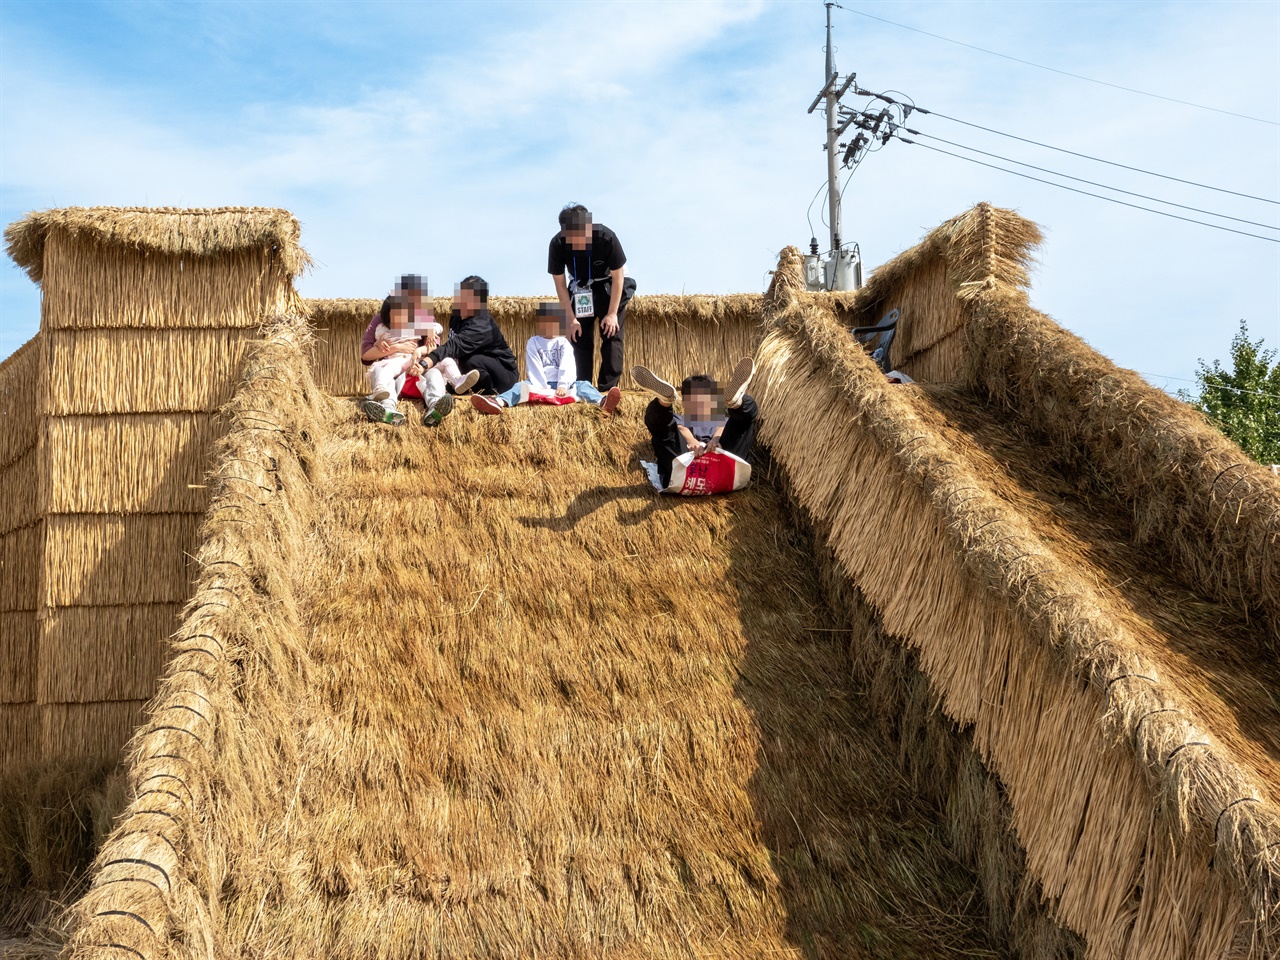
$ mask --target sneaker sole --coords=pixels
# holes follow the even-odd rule
[[[423,421],[426,426],[437,426],[447,416],[451,413],[454,407],[454,398],[446,394],[436,403],[434,407],[425,414]]]
[[[754,374],[754,362],[752,358],[743,358],[737,365],[730,376],[726,391],[728,405],[735,405],[741,402],[744,393]]]
[[[366,418],[373,422],[386,422],[386,409],[380,404],[371,400],[366,400],[361,403],[360,408]]]
[[[674,401],[677,392],[673,385],[663,380],[645,367],[638,365],[632,368],[631,375],[638,385],[664,400]]]
[[[490,398],[474,394],[471,398],[471,406],[478,412],[483,415],[500,415],[502,412],[502,407],[495,401]]]
[[[479,371],[473,370],[464,376],[460,384],[454,387],[455,393],[465,393],[471,391],[479,379]]]
[[[383,390],[379,390],[371,394],[368,399],[379,402],[388,399],[390,396],[390,392],[384,389]]]

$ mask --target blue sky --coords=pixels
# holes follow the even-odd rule
[[[272,205],[293,210],[318,266],[299,284],[311,296],[378,296],[401,271],[425,272],[439,293],[470,272],[485,275],[497,294],[550,292],[544,253],[562,203],[582,200],[621,235],[642,293],[761,291],[781,246],[808,242],[806,207],[825,176],[822,118],[804,112],[822,83],[824,10],[821,3],[23,3],[0,3],[0,219],[8,223],[29,210],[71,205]],[[1223,357],[1240,318],[1271,346],[1280,346],[1280,246],[1119,207],[895,142],[863,162],[846,189],[845,229],[872,267],[917,241],[928,228],[982,200],[1017,209],[1047,230],[1032,288],[1035,304],[1120,363],[1174,389],[1193,376],[1197,358]],[[836,9],[836,65],[870,89],[907,91],[920,105],[992,128],[1116,161],[1251,194],[1280,199],[1280,128],[1138,96],[1018,64]],[[891,3],[846,1],[844,6],[1082,75],[1280,121],[1280,3]],[[969,146],[1176,202],[1272,224],[1280,223],[1280,207],[1212,193],[1049,152],[936,118],[916,115],[913,127]],[[0,358],[35,333],[39,315],[39,290],[8,261],[0,269]],[[813,230],[822,236],[821,200],[812,207]]]

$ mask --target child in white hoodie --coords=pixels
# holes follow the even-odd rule
[[[620,389],[613,387],[603,395],[588,381],[576,380],[576,363],[572,345],[564,334],[567,323],[564,312],[558,303],[545,302],[538,306],[535,322],[537,334],[528,339],[526,346],[526,380],[517,382],[511,389],[496,397],[473,395],[471,404],[478,412],[488,415],[501,414],[505,408],[540,398],[541,402],[560,404],[582,401],[596,405],[609,417],[616,409],[621,397]]]

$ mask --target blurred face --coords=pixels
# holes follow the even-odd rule
[[[682,396],[682,402],[686,416],[696,420],[705,420],[711,418],[715,404],[715,396],[712,392],[696,389]]]
[[[585,250],[589,247],[591,238],[592,225],[590,221],[577,230],[571,230],[567,229],[562,231],[567,243],[571,249],[580,251]]]
[[[454,302],[462,316],[469,316],[477,312],[481,307],[479,295],[474,290],[464,289],[460,287],[455,287]]]
[[[410,309],[406,307],[393,307],[390,314],[390,328],[392,332],[400,336],[407,336],[411,335],[412,323],[412,313]]]
[[[538,316],[536,323],[536,331],[539,336],[549,339],[553,339],[561,335],[562,331],[562,327],[559,316]]]
[[[429,307],[419,306],[411,309],[411,316],[410,325],[414,336],[422,337],[428,334],[430,326],[434,319]]]

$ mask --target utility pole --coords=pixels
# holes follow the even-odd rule
[[[831,16],[833,3],[826,2],[825,89],[827,133],[826,143],[828,176],[828,201],[831,251],[839,251],[841,247],[841,198],[839,193],[838,164],[836,150],[839,96],[835,92],[836,74],[833,49]]]
[[[831,18],[833,2],[826,2],[825,84],[807,111],[811,114],[824,99],[827,131],[825,147],[827,155],[828,187],[828,218],[830,230],[830,247],[826,261],[822,262],[816,237],[811,239],[809,255],[805,257],[806,287],[811,290],[853,290],[861,286],[861,263],[857,245],[846,251],[842,239],[841,202],[838,172],[842,162],[837,155],[839,137],[850,125],[849,120],[841,115],[840,99],[855,81],[857,74],[850,73],[841,84],[835,65]]]

